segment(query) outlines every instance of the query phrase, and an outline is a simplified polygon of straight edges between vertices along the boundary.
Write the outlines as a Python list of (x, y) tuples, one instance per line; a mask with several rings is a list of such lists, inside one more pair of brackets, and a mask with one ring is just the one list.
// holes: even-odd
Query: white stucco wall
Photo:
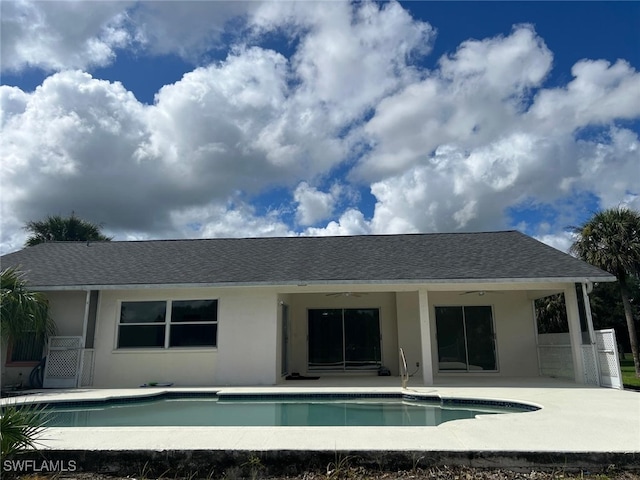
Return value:
[[(95, 361), (93, 385), (99, 387), (133, 387), (150, 382), (173, 382), (176, 386), (271, 385), (282, 381), (282, 331), (281, 302), (289, 305), (290, 336), (289, 341), (290, 372), (307, 373), (307, 311), (312, 308), (380, 308), (382, 341), (382, 361), (395, 376), (399, 374), (398, 348), (404, 347), (410, 372), (420, 376), (424, 365), (422, 353), (419, 300), (417, 290), (393, 292), (394, 286), (371, 285), (364, 296), (327, 296), (336, 289), (326, 287), (328, 292), (299, 293), (300, 287), (281, 288), (273, 287), (229, 288), (110, 290), (101, 292), (98, 306), (95, 337)], [(438, 374), (435, 306), (456, 305), (492, 305), (495, 325), (499, 372), (445, 373), (439, 375), (474, 376), (538, 376), (538, 369), (534, 322), (531, 301), (540, 285), (531, 284), (519, 291), (507, 291), (480, 296), (463, 292), (441, 291), (445, 285), (427, 287), (431, 356), (436, 383)], [(204, 299), (218, 299), (218, 347), (171, 349), (116, 349), (120, 301)], [(58, 325), (60, 335), (81, 335), (85, 306), (86, 292), (49, 292), (52, 314)], [(9, 376), (9, 369), (3, 368), (3, 384), (15, 380), (15, 375)], [(416, 373), (416, 361), (422, 364)], [(23, 377), (31, 371), (23, 368)], [(374, 291), (384, 288), (384, 292)]]
[(271, 385), (276, 383), (280, 375), (277, 358), (279, 354), (277, 339), (278, 335), (278, 300), (275, 290), (263, 289), (246, 289), (227, 291), (221, 299), (219, 316), (221, 320), (219, 325), (218, 358), (216, 364), (216, 383), (222, 385)]
[(407, 366), (410, 374), (416, 372), (416, 375), (421, 375), (422, 369), (421, 365), (418, 370), (415, 363), (419, 362), (422, 363), (420, 323), (419, 312), (418, 292), (398, 292), (396, 295), (397, 315), (398, 347), (403, 349), (407, 362)]
[(85, 311), (86, 295), (86, 291), (61, 291), (59, 292), (47, 292), (50, 308), (50, 314), (57, 326), (57, 335), (62, 336), (80, 336), (83, 332), (83, 324)]
[[(230, 289), (127, 290), (103, 291), (99, 303), (95, 347), (94, 387), (133, 387), (150, 382), (172, 382), (177, 386), (202, 386), (256, 384), (276, 384), (277, 326), (277, 295), (273, 289)], [(217, 347), (195, 348), (147, 349), (116, 349), (120, 301), (170, 300), (186, 300), (190, 299), (218, 299), (218, 318)]]

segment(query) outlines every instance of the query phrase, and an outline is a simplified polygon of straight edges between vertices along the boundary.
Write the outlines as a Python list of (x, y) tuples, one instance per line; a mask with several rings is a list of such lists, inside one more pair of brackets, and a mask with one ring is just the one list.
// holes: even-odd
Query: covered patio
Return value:
[[(423, 386), (477, 384), (484, 385), (510, 383), (521, 381), (544, 382), (557, 379), (579, 385), (602, 385), (598, 347), (590, 312), (588, 296), (590, 281), (579, 283), (548, 282), (428, 284), (415, 291), (404, 285), (353, 285), (349, 291), (339, 291), (333, 286), (301, 285), (278, 294), (279, 311), (278, 364), (282, 376), (279, 383), (291, 384), (291, 373), (302, 380), (319, 377), (323, 383), (330, 382), (337, 386), (358, 378), (389, 374), (393, 377), (410, 376), (412, 383)], [(569, 331), (561, 335), (539, 334), (535, 316), (534, 300), (558, 293), (564, 294)], [(406, 370), (399, 354), (400, 348), (405, 354)], [(384, 376), (374, 381), (385, 385)]]

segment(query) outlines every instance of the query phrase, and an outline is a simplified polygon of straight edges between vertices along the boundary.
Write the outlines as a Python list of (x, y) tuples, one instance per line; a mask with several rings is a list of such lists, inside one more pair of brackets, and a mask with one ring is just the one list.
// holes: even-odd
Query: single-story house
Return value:
[[(170, 382), (177, 386), (271, 385), (284, 382), (287, 375), (318, 376), (373, 375), (387, 371), (396, 376), (403, 373), (398, 351), (403, 348), (408, 369), (429, 386), (446, 377), (534, 377), (543, 376), (533, 300), (562, 291), (565, 295), (570, 337), (569, 373), (577, 383), (592, 383), (589, 368), (593, 330), (586, 296), (592, 283), (616, 280), (608, 273), (516, 231), (475, 233), (93, 242), (50, 242), (1, 256), (2, 268), (16, 266), (25, 272), (31, 288), (46, 294), (59, 332), (48, 350), (49, 386), (133, 387), (150, 382)], [(4, 347), (3, 384), (16, 382), (19, 372), (25, 380), (42, 353), (39, 349)]]

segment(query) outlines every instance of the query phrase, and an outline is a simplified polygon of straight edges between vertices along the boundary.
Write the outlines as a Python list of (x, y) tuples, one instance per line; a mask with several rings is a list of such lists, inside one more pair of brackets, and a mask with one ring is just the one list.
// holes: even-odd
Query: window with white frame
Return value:
[(202, 300), (137, 301), (121, 303), (117, 345), (119, 349), (134, 348), (208, 347), (217, 347), (217, 300)]

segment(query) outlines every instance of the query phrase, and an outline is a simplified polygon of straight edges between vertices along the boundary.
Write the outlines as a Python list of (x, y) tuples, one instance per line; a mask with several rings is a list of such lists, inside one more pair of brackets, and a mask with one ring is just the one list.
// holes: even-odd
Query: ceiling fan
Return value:
[(504, 292), (495, 291), (475, 290), (471, 291), (468, 291), (460, 293), (459, 295), (463, 295), (476, 294), (479, 296), (483, 296), (487, 294), (501, 294)]
[(340, 296), (349, 297), (360, 297), (368, 294), (364, 292), (360, 293), (354, 292), (334, 292), (336, 293), (330, 293), (325, 295), (327, 296), (336, 297)]

